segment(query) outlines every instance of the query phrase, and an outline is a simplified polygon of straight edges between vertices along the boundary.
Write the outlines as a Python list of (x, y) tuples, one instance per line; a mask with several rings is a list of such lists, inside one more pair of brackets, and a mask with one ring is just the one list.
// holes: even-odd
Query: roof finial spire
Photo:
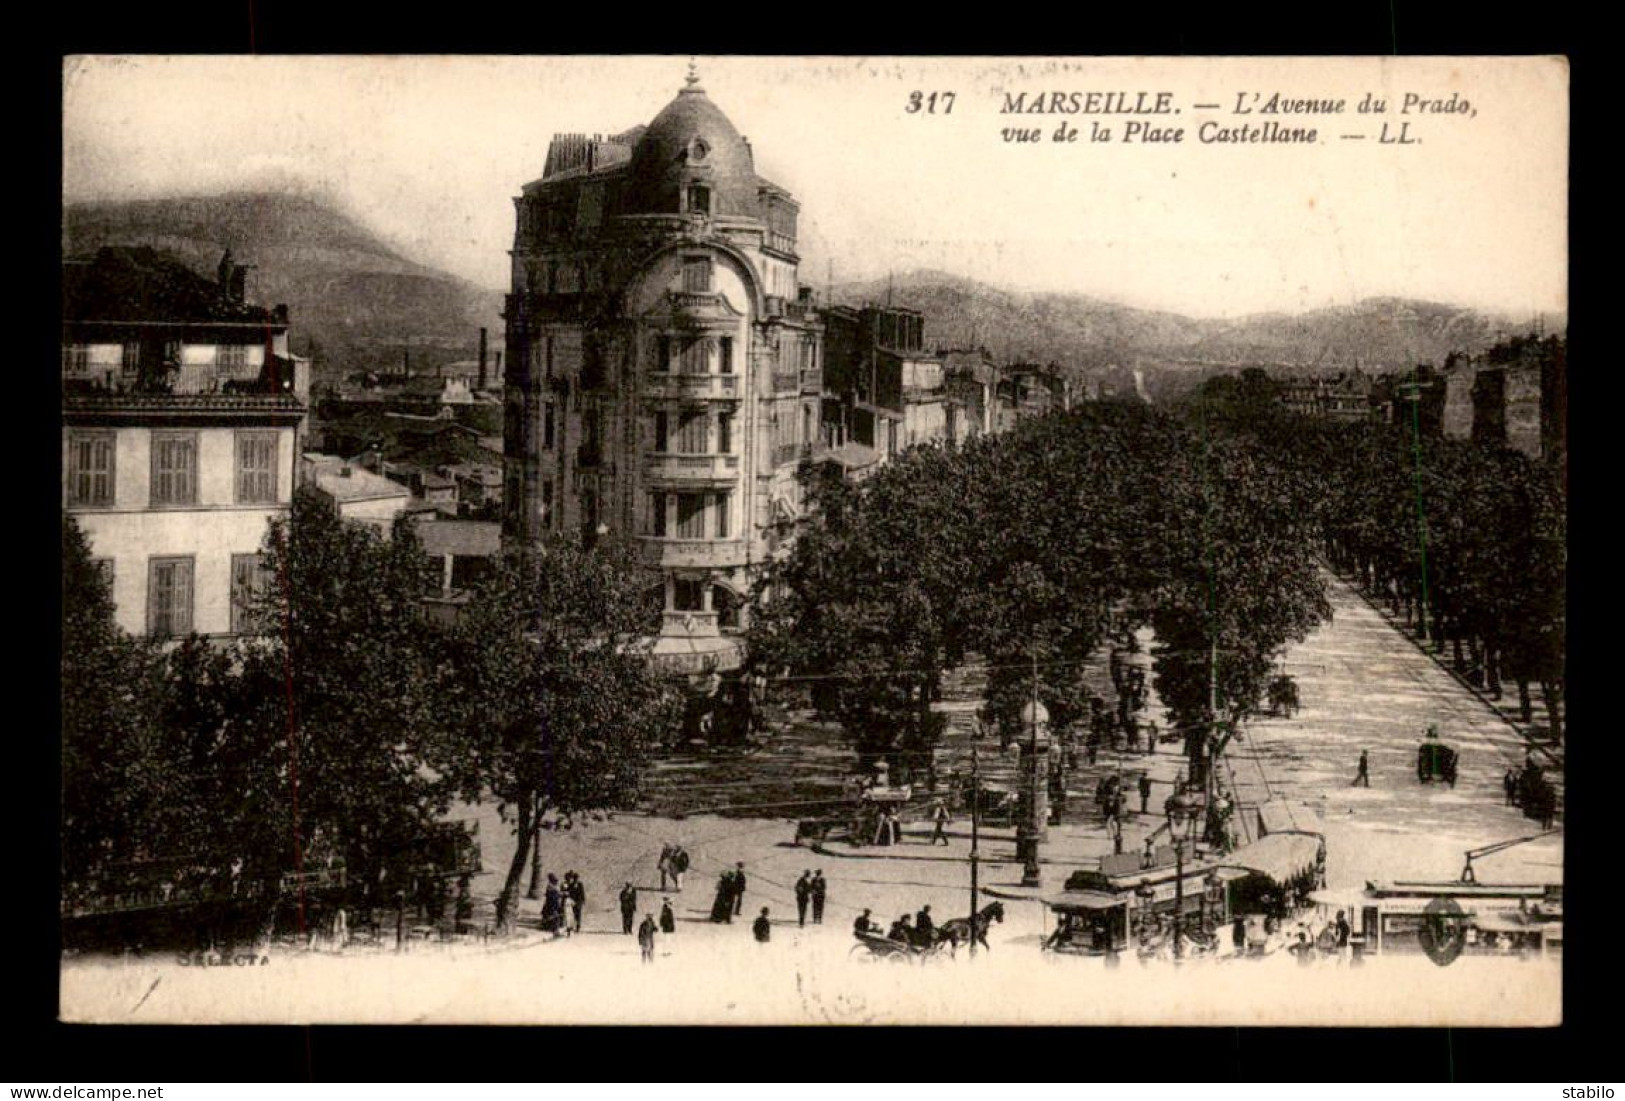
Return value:
[(703, 91), (700, 85), (697, 67), (697, 59), (691, 56), (688, 66), (688, 70), (686, 78), (686, 90), (699, 91)]

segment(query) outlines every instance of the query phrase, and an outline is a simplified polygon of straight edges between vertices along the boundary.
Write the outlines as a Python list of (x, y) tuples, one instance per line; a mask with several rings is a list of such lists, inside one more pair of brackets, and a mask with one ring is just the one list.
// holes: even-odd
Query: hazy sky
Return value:
[[(791, 190), (802, 203), (803, 282), (843, 281), (936, 267), (1014, 289), (1067, 291), (1206, 317), (1346, 304), (1371, 295), (1411, 296), (1507, 312), (1517, 317), (1566, 309), (1567, 71), (1548, 59), (900, 59), (699, 58), (704, 88), (754, 146), (758, 171)], [(64, 198), (131, 198), (289, 183), (327, 195), (407, 255), (492, 287), (504, 287), (514, 224), (512, 197), (541, 171), (554, 132), (614, 133), (649, 121), (682, 86), (687, 57), (70, 58), (64, 71)], [(1181, 113), (1150, 121), (1185, 130), (1180, 144), (1123, 144), (1121, 117), (1001, 115), (1007, 92), (1168, 92)], [(1205, 120), (1227, 127), (1269, 121), (1321, 130), (1318, 145), (1200, 144), (1195, 129)], [(1345, 98), (1341, 116), (1265, 115), (1255, 111), (1276, 90), (1295, 98)], [(1432, 100), (1466, 97), (1477, 115), (1398, 113), (1407, 92)], [(951, 113), (905, 110), (913, 90), (956, 92)], [(1008, 145), (1000, 134), (1006, 126), (1040, 127), (1042, 143)], [(1366, 91), (1391, 101), (1387, 117), (1354, 110)], [(1394, 136), (1407, 120), (1414, 145), (1379, 144), (1383, 118)], [(1087, 141), (1092, 117), (1115, 130), (1113, 143)], [(1083, 131), (1073, 144), (1049, 140), (1062, 120)], [(1236, 97), (1258, 92), (1253, 116), (1234, 116)]]

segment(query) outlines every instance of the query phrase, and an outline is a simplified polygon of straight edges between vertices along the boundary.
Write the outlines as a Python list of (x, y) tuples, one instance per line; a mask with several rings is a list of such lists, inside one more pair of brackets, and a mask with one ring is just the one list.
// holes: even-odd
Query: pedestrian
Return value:
[(668, 881), (672, 878), (673, 870), (673, 846), (668, 843), (663, 845), (657, 864), (660, 877), (660, 888), (663, 892), (668, 889)]
[(1359, 760), (1357, 775), (1351, 786), (1364, 786), (1369, 788), (1370, 784), (1369, 775), (1369, 762), (1367, 750), (1362, 749)]
[(811, 885), (811, 899), (814, 924), (822, 924), (827, 894), (827, 884), (821, 869), (817, 869), (814, 873)]
[(654, 958), (654, 951), (656, 936), (656, 923), (652, 914), (646, 914), (637, 931), (637, 938), (643, 963), (652, 963)]
[(1148, 773), (1142, 773), (1139, 779), (1138, 788), (1141, 804), (1141, 814), (1147, 813), (1149, 799), (1152, 792), (1152, 782), (1149, 777)]
[(939, 799), (935, 802), (932, 815), (934, 824), (934, 831), (930, 842), (934, 845), (940, 841), (944, 845), (948, 845), (948, 840), (945, 831), (950, 819), (949, 813), (943, 801)]
[(804, 870), (801, 876), (794, 884), (794, 893), (798, 918), (798, 925), (803, 928), (806, 923), (807, 912), (811, 897), (811, 870)]
[(1505, 798), (1505, 805), (1512, 806), (1516, 804), (1517, 774), (1514, 769), (1509, 768), (1503, 778), (1503, 783)]
[(759, 915), (753, 923), (753, 934), (756, 941), (764, 944), (769, 942), (771, 933), (771, 923), (769, 919), (769, 911), (768, 907), (763, 907)]
[(569, 896), (570, 900), (574, 932), (580, 932), (582, 927), (582, 916), (586, 900), (586, 895), (583, 881), (578, 873), (571, 871), (570, 875), (572, 879)]
[(1247, 928), (1245, 918), (1237, 916), (1232, 925), (1232, 943), (1234, 951), (1238, 955), (1244, 954), (1247, 942)]
[(860, 938), (865, 935), (874, 935), (880, 933), (880, 927), (871, 919), (872, 910), (866, 907), (854, 922), (853, 929), (854, 935)]
[(659, 922), (661, 932), (669, 935), (675, 933), (675, 918), (670, 899), (666, 897), (663, 901)]
[(552, 934), (559, 935), (562, 918), (562, 894), (557, 876), (552, 873), (548, 873), (541, 918), (542, 929)]
[(1340, 950), (1349, 946), (1351, 935), (1351, 926), (1345, 915), (1344, 911), (1339, 910), (1335, 919), (1336, 945)]
[(710, 918), (713, 923), (732, 922), (734, 904), (733, 884), (734, 874), (732, 869), (725, 869), (719, 878)]
[(683, 888), (683, 877), (690, 865), (690, 858), (682, 844), (673, 845), (672, 872), (676, 892), (681, 892)]
[(1155, 841), (1153, 836), (1147, 836), (1144, 841), (1144, 847), (1142, 855), (1142, 869), (1149, 869), (1155, 866), (1155, 860), (1154, 851)]
[(624, 935), (632, 935), (637, 905), (637, 891), (631, 882), (627, 881), (619, 894), (619, 901)]
[(1121, 821), (1114, 815), (1109, 815), (1106, 820), (1106, 826), (1113, 843), (1114, 855), (1121, 855), (1123, 851), (1123, 839)]
[(747, 881), (743, 862), (737, 862), (733, 885), (734, 899), (733, 915), (738, 916), (742, 915), (743, 899), (745, 894)]
[(922, 906), (916, 917), (914, 925), (915, 937), (915, 942), (923, 947), (929, 947), (935, 940), (935, 928), (934, 921), (931, 916), (931, 908), (929, 904)]

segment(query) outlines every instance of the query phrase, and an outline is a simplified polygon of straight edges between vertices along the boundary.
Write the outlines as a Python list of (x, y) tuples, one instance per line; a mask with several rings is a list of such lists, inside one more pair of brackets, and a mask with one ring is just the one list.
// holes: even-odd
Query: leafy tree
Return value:
[(154, 843), (148, 825), (161, 814), (172, 785), (162, 732), (154, 720), (162, 685), (160, 656), (144, 641), (130, 637), (117, 626), (108, 580), (91, 556), (88, 542), (72, 516), (62, 513), (62, 682), (63, 794), (62, 855), (66, 889), (71, 894), (117, 865), (147, 858)]
[(497, 905), (497, 924), (506, 925), (543, 816), (550, 811), (565, 815), (629, 806), (635, 800), (649, 754), (679, 722), (681, 702), (671, 683), (652, 666), (647, 647), (658, 626), (658, 608), (649, 599), (648, 577), (624, 544), (601, 540), (589, 549), (574, 535), (562, 535), (533, 550), (506, 556), (483, 582), (451, 639), (448, 654), (455, 675), (444, 691), (453, 717), (435, 764), (466, 799), (494, 796), (514, 824), (517, 843)]
[(233, 798), (255, 831), (247, 858), (255, 872), (268, 877), (286, 869), (320, 869), (344, 861), (350, 901), (375, 906), (403, 888), (413, 863), (449, 806), (450, 787), (429, 765), (430, 749), (440, 745), (444, 726), (445, 652), (440, 635), (419, 614), (419, 598), (435, 584), (435, 572), (404, 519), (387, 538), (372, 526), (339, 518), (314, 495), (299, 494), (288, 517), (270, 523), (263, 562), (270, 581), (253, 609), (271, 632), (244, 650), (234, 692), (235, 718), (225, 741), (242, 769)]

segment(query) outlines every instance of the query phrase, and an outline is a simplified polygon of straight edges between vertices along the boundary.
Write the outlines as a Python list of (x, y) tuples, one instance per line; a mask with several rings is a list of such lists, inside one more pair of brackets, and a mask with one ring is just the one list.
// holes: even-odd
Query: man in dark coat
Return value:
[(798, 915), (798, 925), (804, 927), (806, 923), (807, 912), (811, 897), (811, 870), (805, 870), (794, 886), (794, 892)]
[(1359, 760), (1357, 775), (1351, 786), (1364, 786), (1369, 788), (1370, 784), (1369, 775), (1369, 763), (1368, 752), (1362, 749)]
[(646, 914), (637, 931), (637, 937), (643, 963), (653, 963), (656, 935), (656, 924), (652, 914)]
[(623, 927), (623, 934), (629, 935), (633, 934), (633, 928), (637, 906), (637, 891), (629, 880), (623, 887), (619, 894), (619, 901)]
[(580, 932), (582, 925), (582, 916), (586, 899), (584, 884), (579, 874), (573, 871), (569, 873), (571, 879), (569, 893), (572, 915), (572, 926), (574, 932)]
[(928, 946), (935, 942), (935, 925), (930, 913), (931, 907), (927, 903), (916, 915), (914, 925), (915, 943), (922, 946)]
[(675, 919), (670, 899), (665, 898), (662, 905), (659, 923), (661, 932), (669, 935), (675, 933)]
[(879, 926), (871, 918), (871, 909), (865, 908), (854, 922), (853, 929), (854, 935), (860, 937), (866, 934), (878, 935), (881, 931)]
[(753, 923), (753, 934), (756, 941), (760, 943), (766, 943), (770, 940), (771, 930), (771, 923), (769, 919), (769, 911), (768, 907), (763, 907), (759, 915)]
[(1147, 773), (1142, 773), (1139, 779), (1138, 788), (1141, 804), (1141, 814), (1147, 813), (1149, 799), (1152, 792), (1152, 782)]
[(811, 899), (814, 925), (822, 923), (826, 900), (827, 885), (821, 869), (817, 869), (814, 874), (811, 883)]
[(743, 900), (746, 890), (747, 880), (743, 862), (737, 862), (733, 881), (734, 903), (733, 915), (737, 916), (742, 915)]

